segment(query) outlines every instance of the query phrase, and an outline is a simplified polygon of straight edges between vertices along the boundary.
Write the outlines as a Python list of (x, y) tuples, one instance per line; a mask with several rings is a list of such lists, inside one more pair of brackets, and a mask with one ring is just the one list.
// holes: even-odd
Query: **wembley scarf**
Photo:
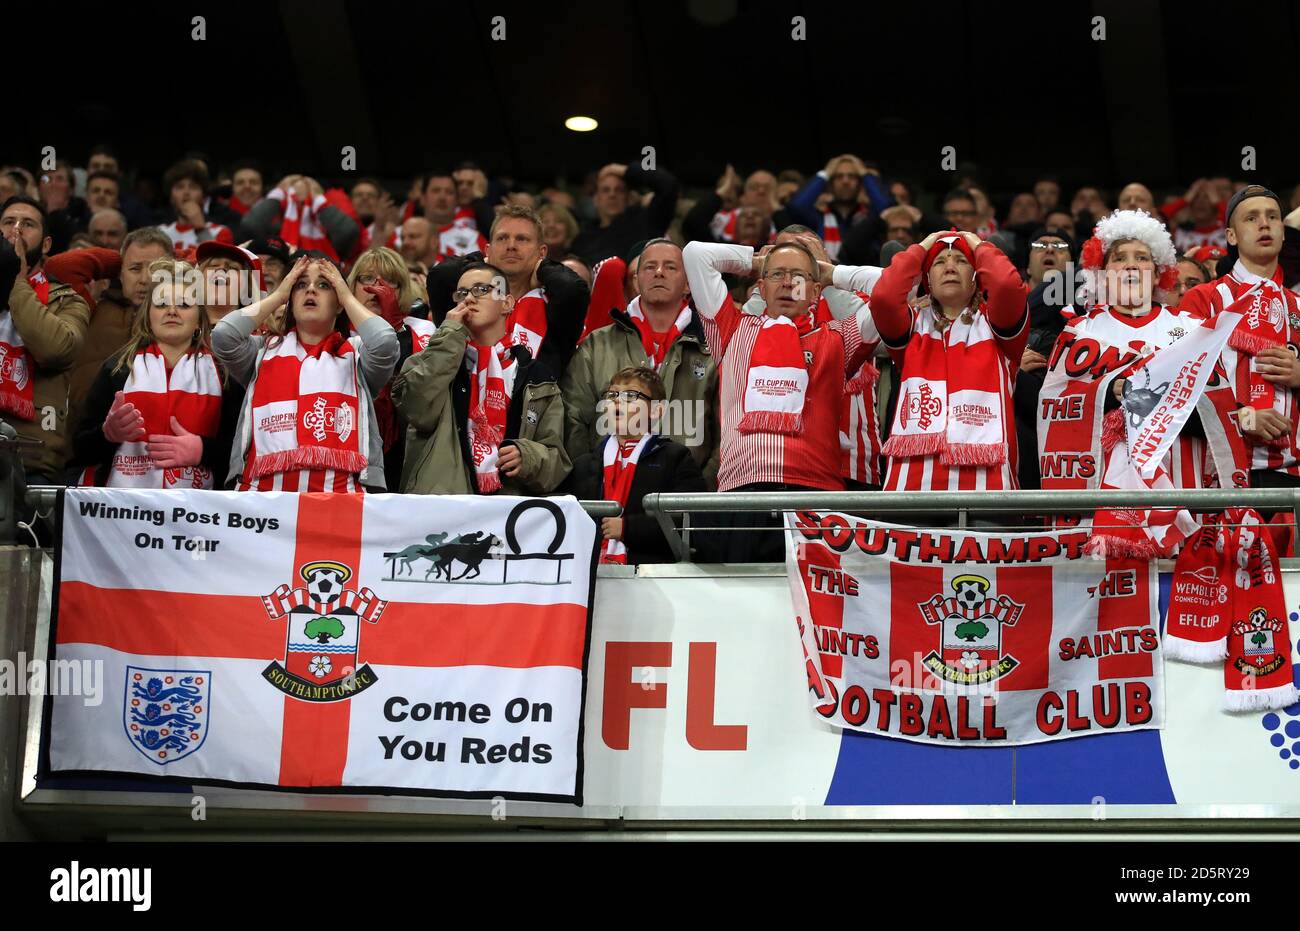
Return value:
[(174, 469), (157, 468), (148, 454), (148, 435), (172, 434), (171, 418), (175, 417), (186, 431), (208, 438), (216, 436), (220, 422), (222, 387), (221, 377), (212, 354), (208, 350), (191, 351), (178, 361), (169, 374), (165, 358), (155, 343), (136, 353), (123, 390), (125, 401), (135, 406), (144, 418), (145, 439), (120, 443), (112, 460), (106, 484), (111, 487), (166, 489), (174, 487), (208, 489), (214, 487), (211, 470), (199, 465)]
[(336, 331), (315, 346), (302, 345), (294, 328), (273, 348), (265, 349), (258, 368), (250, 405), (252, 437), (245, 472), (245, 481), (265, 475), (305, 469), (322, 469), (359, 475), (367, 467), (368, 424), (360, 409), (355, 347)]
[(1224, 662), (1225, 711), (1243, 711), (1281, 708), (1300, 700), (1293, 680), (1289, 623), (1276, 554), (1270, 535), (1257, 512), (1246, 509), (1228, 509), (1221, 518), (1211, 519), (1180, 555), (1174, 574), (1166, 625), (1165, 648), (1168, 657), (1192, 663)]
[(656, 334), (640, 307), (639, 295), (628, 305), (628, 314), (638, 331), (651, 368), (657, 372), (661, 371), (668, 351), (690, 322), (692, 312), (688, 301), (683, 300), (681, 311), (666, 334)]
[(1007, 461), (1006, 433), (1008, 420), (1001, 380), (1002, 357), (993, 338), (991, 327), (983, 312), (967, 310), (941, 330), (936, 310), (921, 310), (917, 315), (913, 333), (906, 349), (898, 402), (891, 434), (881, 450), (887, 457), (912, 458), (939, 455), (942, 464), (962, 466), (997, 466)]
[[(625, 516), (636, 467), (640, 456), (654, 434), (646, 434), (634, 445), (623, 446), (613, 435), (605, 440), (603, 452), (603, 494), (605, 499), (619, 502)], [(602, 544), (600, 559), (601, 563), (627, 564), (627, 548), (621, 540), (605, 539)]]
[(469, 397), (469, 422), (470, 444), (478, 493), (487, 494), (500, 490), (502, 483), (498, 469), (499, 445), (505, 436), (509, 403), (517, 370), (508, 342), (504, 340), (492, 348), (471, 343), (466, 346), (465, 363), (472, 381)]
[(744, 413), (738, 425), (742, 433), (762, 432), (799, 435), (803, 428), (802, 414), (808, 382), (806, 363), (799, 337), (812, 331), (814, 325), (810, 311), (795, 318), (765, 316), (750, 356), (744, 402)]
[[(11, 312), (7, 309), (0, 311), (0, 412), (8, 413), (22, 420), (31, 421), (35, 416), (33, 385), (33, 360), (14, 324)], [(43, 272), (38, 271), (27, 279), (43, 306), (48, 305), (49, 283)]]
[(544, 289), (537, 288), (528, 292), (516, 302), (508, 320), (507, 341), (510, 345), (516, 345), (526, 347), (533, 358), (537, 358), (547, 333), (547, 308), (548, 300)]

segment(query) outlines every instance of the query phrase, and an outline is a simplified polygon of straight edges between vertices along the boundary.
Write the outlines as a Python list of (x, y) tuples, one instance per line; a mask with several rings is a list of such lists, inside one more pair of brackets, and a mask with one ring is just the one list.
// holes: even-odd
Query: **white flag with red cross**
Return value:
[(581, 800), (581, 715), (596, 543), (595, 525), (573, 498), (292, 494), (76, 488), (64, 493), (53, 633), (57, 659), (103, 662), (104, 700), (93, 707), (76, 696), (56, 696), (50, 717), (46, 772), (112, 772), (273, 787), (569, 801)]

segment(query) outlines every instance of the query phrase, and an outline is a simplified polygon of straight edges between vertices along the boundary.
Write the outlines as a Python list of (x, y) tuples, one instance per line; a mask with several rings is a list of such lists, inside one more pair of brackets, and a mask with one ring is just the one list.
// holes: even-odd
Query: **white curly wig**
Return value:
[(1104, 300), (1103, 269), (1106, 256), (1115, 244), (1126, 241), (1140, 241), (1150, 249), (1156, 268), (1158, 287), (1167, 290), (1174, 286), (1178, 259), (1177, 252), (1169, 232), (1159, 220), (1143, 210), (1117, 210), (1102, 218), (1095, 227), (1093, 237), (1084, 244), (1081, 257), (1085, 275), (1085, 288), (1091, 300)]
[(1160, 221), (1143, 210), (1117, 210), (1098, 221), (1093, 234), (1101, 241), (1103, 258), (1116, 243), (1128, 240), (1137, 240), (1147, 245), (1159, 271), (1177, 265), (1177, 253), (1169, 233)]

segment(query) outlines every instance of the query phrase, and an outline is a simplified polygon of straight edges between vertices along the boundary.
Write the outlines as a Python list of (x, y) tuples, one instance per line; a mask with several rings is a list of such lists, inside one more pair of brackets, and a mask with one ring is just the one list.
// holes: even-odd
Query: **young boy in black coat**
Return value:
[(701, 470), (687, 447), (658, 435), (655, 430), (662, 415), (666, 393), (662, 379), (652, 368), (631, 366), (616, 372), (602, 398), (600, 416), (610, 424), (605, 440), (597, 450), (579, 457), (574, 463), (567, 490), (584, 500), (618, 500), (624, 507), (620, 517), (602, 519), (602, 562), (635, 564), (674, 562), (673, 552), (656, 519), (646, 514), (641, 506), (644, 495), (654, 492), (703, 492), (708, 490)]

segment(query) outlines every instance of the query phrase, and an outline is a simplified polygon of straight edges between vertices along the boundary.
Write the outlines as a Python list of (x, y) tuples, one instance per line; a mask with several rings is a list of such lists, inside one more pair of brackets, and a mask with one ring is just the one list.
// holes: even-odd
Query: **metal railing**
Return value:
[[(1236, 507), (1293, 512), (1300, 526), (1300, 488), (1276, 488), (1268, 489), (1177, 489), (945, 491), (838, 491), (683, 493), (650, 493), (642, 500), (645, 512), (655, 517), (679, 561), (690, 561), (689, 545), (682, 535), (691, 531), (689, 520), (691, 514), (748, 512), (777, 514), (802, 510), (833, 510), (895, 517), (907, 514), (956, 513), (958, 528), (966, 527), (969, 513), (1020, 518), (1092, 512), (1100, 508), (1181, 508), (1196, 513), (1213, 513)], [(672, 515), (684, 515), (682, 527), (675, 525)]]
[[(57, 494), (65, 486), (37, 485), (27, 487), (26, 502), (40, 512), (51, 510), (57, 501)], [(605, 517), (618, 517), (623, 511), (618, 502), (609, 500), (592, 500), (578, 502), (589, 515), (598, 520)]]

